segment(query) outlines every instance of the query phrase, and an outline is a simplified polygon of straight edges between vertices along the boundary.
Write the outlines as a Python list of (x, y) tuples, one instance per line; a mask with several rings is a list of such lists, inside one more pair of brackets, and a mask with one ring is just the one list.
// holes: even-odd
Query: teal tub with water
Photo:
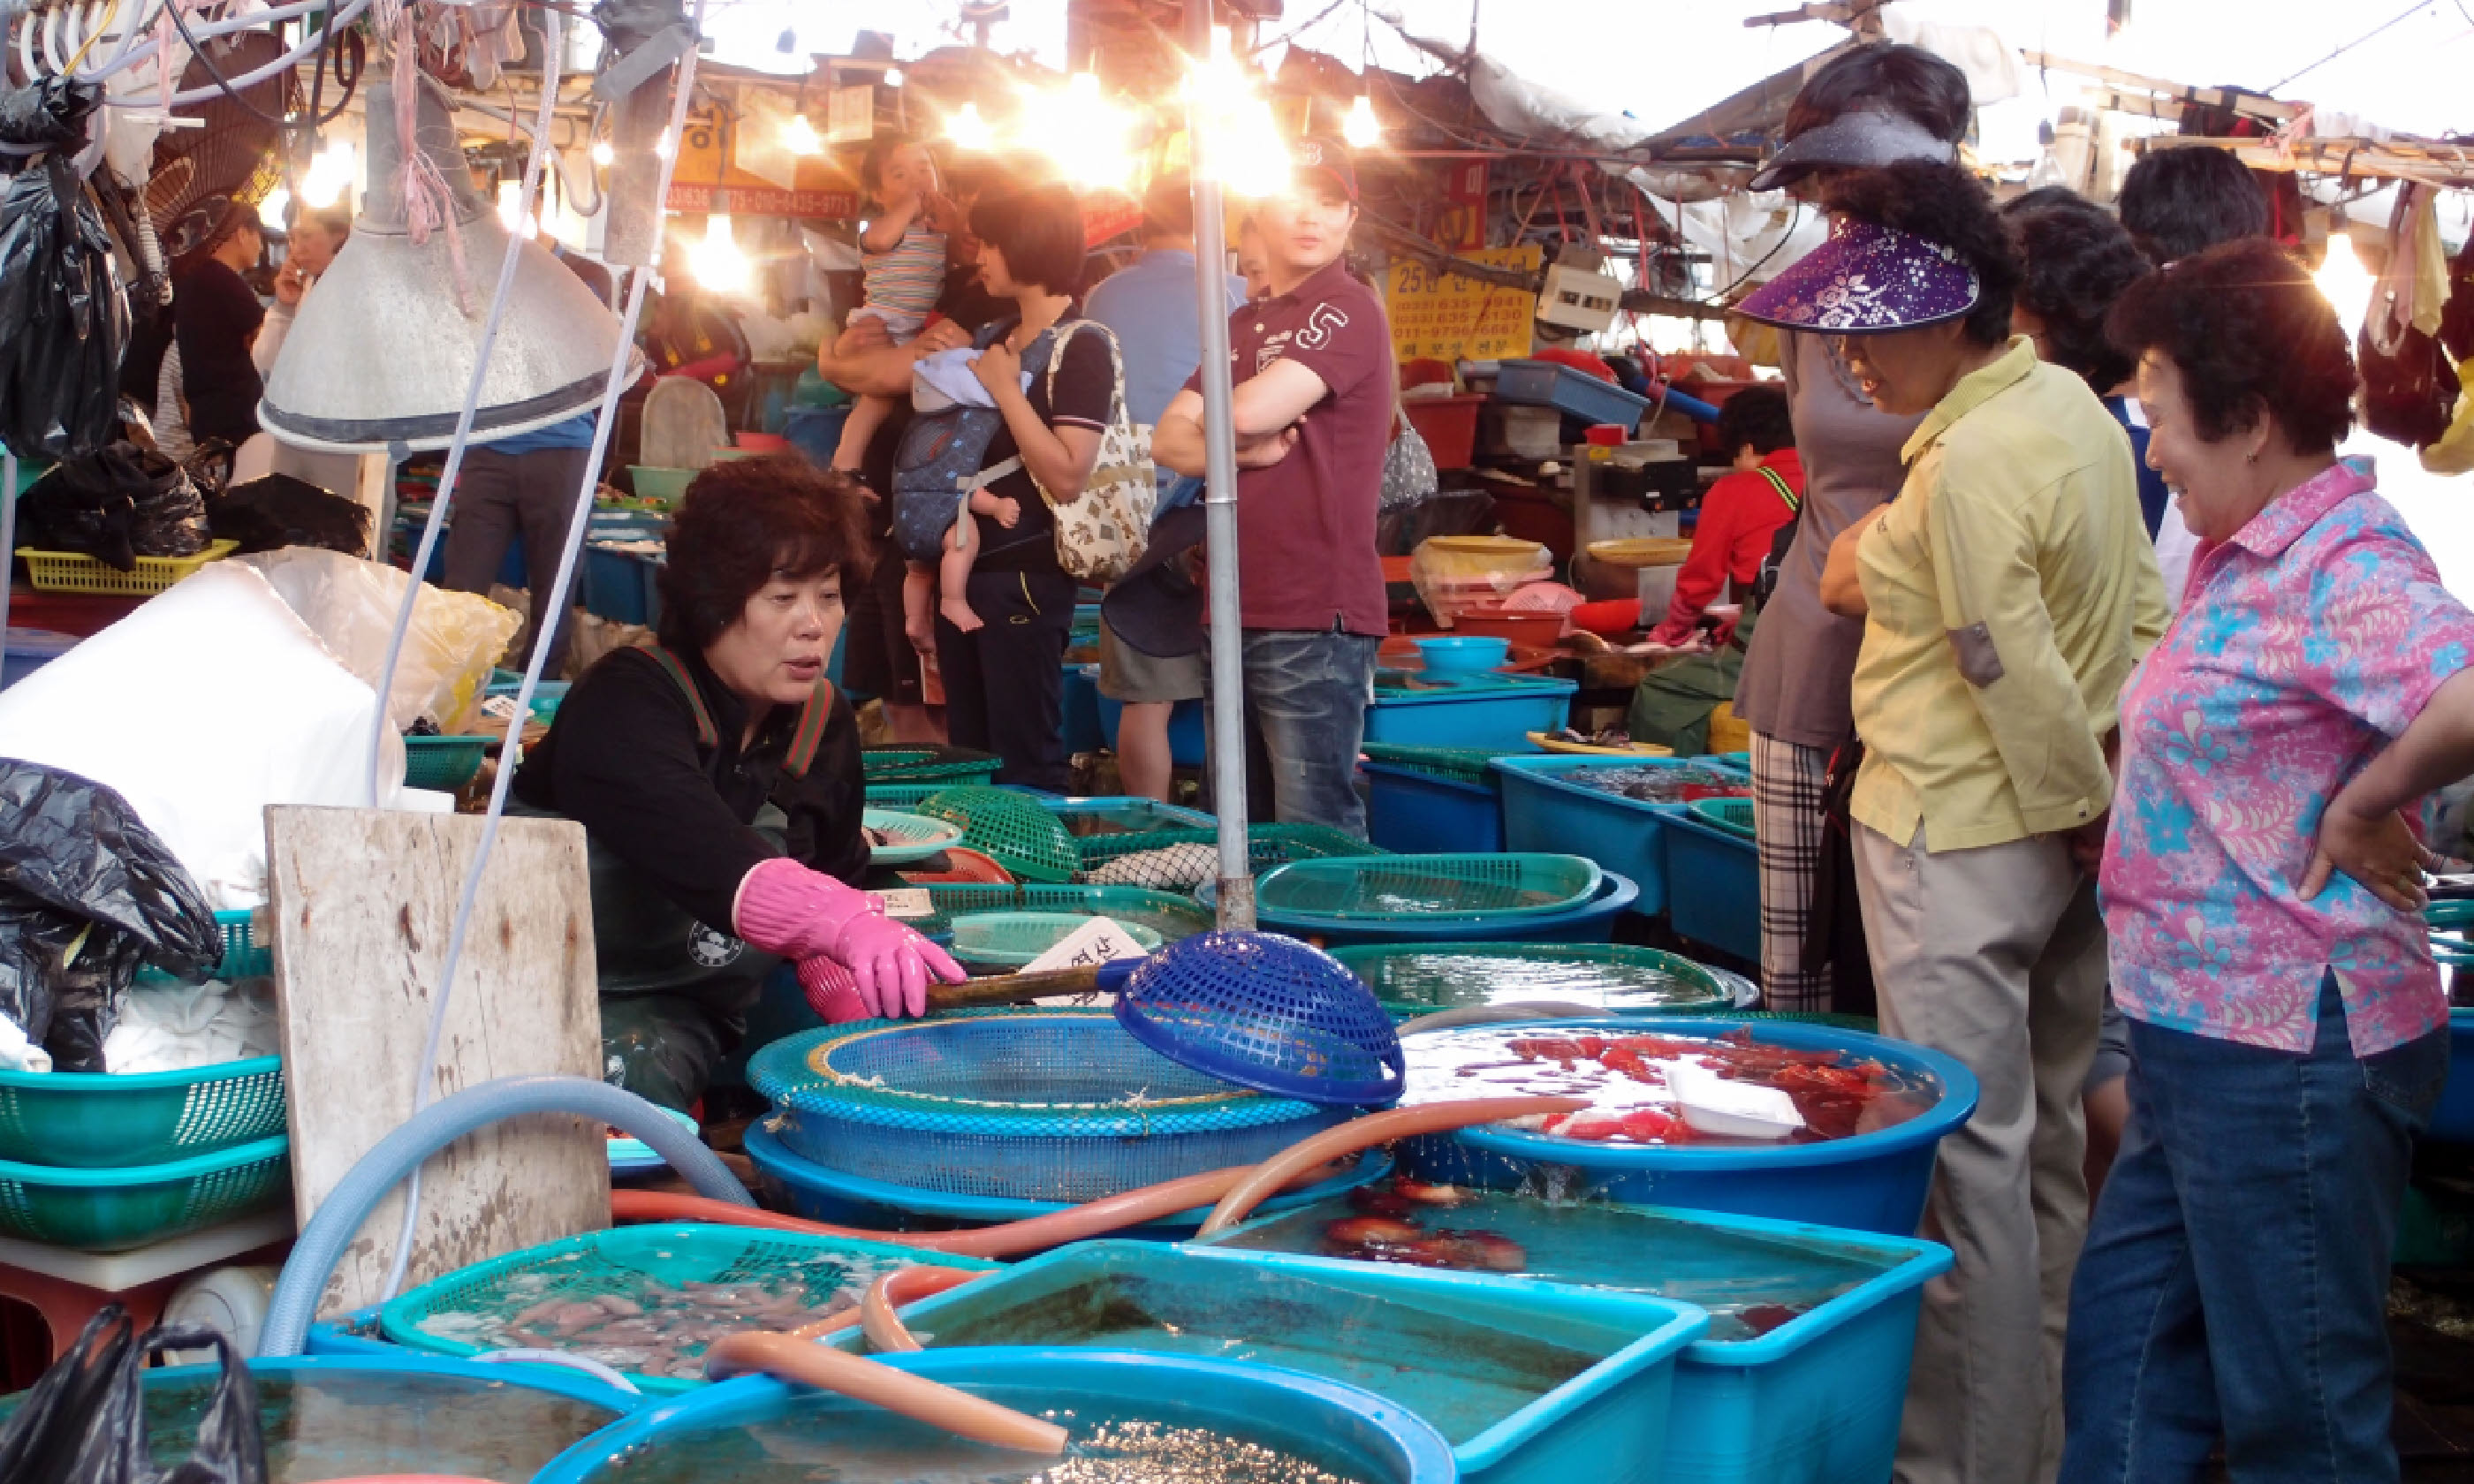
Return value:
[[(1679, 1355), (1670, 1421), (1657, 1476), (1667, 1484), (1880, 1484), (1891, 1475), (1923, 1284), (1951, 1266), (1949, 1250), (1935, 1243), (1790, 1222), (1601, 1203), (1559, 1204), (1500, 1192), (1465, 1192), (1461, 1205), (1432, 1209), (1422, 1219), (1438, 1227), (1495, 1233), (1518, 1247), (1528, 1261), (1520, 1272), (1471, 1281), (1543, 1293), (1570, 1285), (1655, 1296), (1705, 1309), (1711, 1325)], [(1365, 1214), (1360, 1207), (1343, 1198), (1258, 1219), (1197, 1245), (1201, 1250), (1292, 1254), (1294, 1261), (1365, 1267), (1329, 1255), (1346, 1250), (1327, 1234), (1333, 1223)]]
[[(1352, 1263), (1301, 1261), (1282, 1254), (1120, 1242), (1079, 1243), (908, 1307), (903, 1318), (934, 1352), (1025, 1344), (1199, 1355), (1305, 1374), (1361, 1388), (1409, 1408), (1450, 1443), (1462, 1478), (1479, 1484), (1649, 1484), (1665, 1448), (1677, 1357), (1710, 1324), (1703, 1310), (1646, 1294), (1504, 1283), (1472, 1275)], [(855, 1329), (830, 1341), (861, 1353), (867, 1347)]]
[[(1268, 1449), (1252, 1478), (1304, 1484), (1320, 1472), (1361, 1484), (1452, 1484), (1458, 1475), (1449, 1448), (1431, 1426), (1379, 1395), (1305, 1375), (1213, 1359), (1114, 1352), (1007, 1347), (918, 1352), (889, 1358), (888, 1364), (1070, 1427), (1069, 1461), (1088, 1460), (1091, 1478), (1203, 1484), (1247, 1477), (1225, 1467), (1238, 1448)], [(751, 1376), (717, 1384), (680, 1400), (648, 1407), (568, 1450), (534, 1478), (533, 1484), (1027, 1484), (1049, 1476), (1060, 1462), (964, 1441), (835, 1395)]]

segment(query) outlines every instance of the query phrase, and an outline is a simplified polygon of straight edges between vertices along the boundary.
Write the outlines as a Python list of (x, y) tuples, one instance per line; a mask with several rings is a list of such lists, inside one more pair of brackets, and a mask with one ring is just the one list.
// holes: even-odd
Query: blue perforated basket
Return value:
[(1393, 1023), (1369, 989), (1332, 957), (1299, 941), (1271, 933), (1221, 931), (1195, 936), (1152, 956), (1135, 971), (1113, 1007), (1118, 1020), (1132, 1036), (1181, 1065), (1276, 1095), (1327, 1104), (1387, 1104), (1400, 1095), (1406, 1064)]
[(895, 1185), (967, 1195), (1078, 1203), (1203, 1171), (1258, 1161), (1347, 1114), (1346, 1110), (1261, 1095), (1166, 1059), (1128, 1033), (1104, 1010), (963, 1012), (922, 1021), (862, 1021), (794, 1036), (764, 1049), (748, 1063), (748, 1082), (784, 1113), (773, 1132), (790, 1151), (828, 1169)]

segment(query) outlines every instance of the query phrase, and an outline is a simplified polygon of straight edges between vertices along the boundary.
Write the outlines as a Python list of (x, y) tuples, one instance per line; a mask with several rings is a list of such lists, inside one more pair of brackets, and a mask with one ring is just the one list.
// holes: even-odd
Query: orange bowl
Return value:
[(1554, 647), (1558, 642), (1564, 629), (1564, 615), (1558, 612), (1509, 610), (1496, 607), (1464, 609), (1455, 618), (1452, 632), (1457, 634), (1502, 637), (1517, 645)]
[(1574, 627), (1610, 637), (1629, 633), (1641, 625), (1642, 607), (1637, 599), (1628, 598), (1580, 604), (1570, 610), (1569, 617)]

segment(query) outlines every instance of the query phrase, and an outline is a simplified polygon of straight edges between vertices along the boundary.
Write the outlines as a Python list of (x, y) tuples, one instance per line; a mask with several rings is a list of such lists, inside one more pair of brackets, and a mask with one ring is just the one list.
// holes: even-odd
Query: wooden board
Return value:
[[(483, 830), (479, 817), (275, 805), (266, 809), (275, 966), (288, 1101), (296, 1211), (304, 1225), (351, 1166), (413, 1113), (413, 1084), (461, 883)], [(583, 828), (568, 821), (504, 819), (467, 937), (441, 1041), (435, 1099), (497, 1077), (545, 1073), (599, 1078), (600, 1035)], [(610, 1224), (604, 1131), (569, 1115), (538, 1115), (479, 1129), (426, 1162), (408, 1286), (493, 1257)], [(343, 1255), (319, 1307), (322, 1317), (378, 1301), (401, 1224), (400, 1189), (381, 1202)]]

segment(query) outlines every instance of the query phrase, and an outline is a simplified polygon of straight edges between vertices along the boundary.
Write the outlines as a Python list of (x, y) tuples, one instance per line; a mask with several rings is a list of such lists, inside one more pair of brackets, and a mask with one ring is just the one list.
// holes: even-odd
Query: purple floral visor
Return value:
[(1843, 216), (1833, 219), (1828, 242), (1773, 277), (1737, 306), (1746, 318), (1783, 328), (1843, 334), (1878, 333), (1912, 328), (1958, 318), (1976, 308), (1982, 293), (1977, 275), (1945, 247), (1893, 227)]

